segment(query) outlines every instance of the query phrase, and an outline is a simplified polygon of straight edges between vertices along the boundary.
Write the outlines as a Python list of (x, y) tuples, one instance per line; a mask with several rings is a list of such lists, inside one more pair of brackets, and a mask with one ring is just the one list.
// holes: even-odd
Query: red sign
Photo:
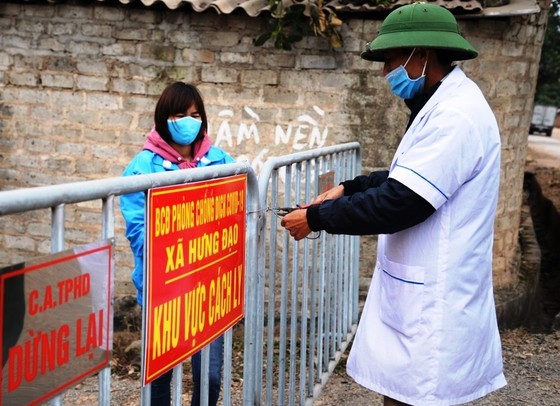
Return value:
[(112, 309), (111, 305), (112, 285), (112, 266), (111, 241), (102, 241), (54, 254), (46, 257), (0, 269), (0, 324), (2, 331), (2, 372), (0, 380), (1, 391), (0, 404), (40, 404), (90, 375), (109, 365), (112, 343)]
[(243, 317), (245, 281), (245, 217), (246, 174), (219, 179), (152, 189), (148, 191), (146, 223), (146, 265), (145, 278), (143, 380), (145, 385), (186, 359), (221, 335)]

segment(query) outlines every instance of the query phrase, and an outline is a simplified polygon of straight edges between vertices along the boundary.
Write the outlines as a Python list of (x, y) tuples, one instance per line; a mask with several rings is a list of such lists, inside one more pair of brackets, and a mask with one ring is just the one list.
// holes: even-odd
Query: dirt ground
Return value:
[[(526, 170), (535, 173), (543, 192), (546, 197), (554, 202), (556, 208), (560, 211), (560, 178), (559, 174), (560, 168), (560, 157), (558, 151), (560, 148), (560, 128), (555, 128), (551, 137), (541, 139), (536, 136), (530, 136), (530, 140), (528, 150), (526, 162)], [(555, 142), (556, 148), (552, 148), (540, 142)], [(536, 141), (531, 142), (531, 138)]]
[[(502, 340), (505, 374), (508, 384), (503, 388), (479, 400), (467, 404), (475, 406), (554, 405), (560, 405), (560, 331), (556, 331), (552, 334), (529, 334), (525, 329), (517, 329), (502, 332), (501, 336)], [(358, 385), (345, 374), (343, 363), (334, 372), (319, 398), (314, 404), (320, 406), (353, 405), (382, 405), (382, 397)]]
[[(557, 330), (551, 334), (531, 334), (522, 328), (502, 332), (503, 357), (507, 386), (481, 399), (467, 404), (473, 406), (502, 406), (543, 405), (547, 406), (560, 405), (560, 331)], [(382, 405), (382, 397), (355, 383), (345, 372), (345, 356), (333, 373), (327, 384), (314, 404), (318, 406), (351, 406)], [(122, 406), (134, 406), (140, 404), (140, 382), (132, 367), (130, 376), (113, 374), (111, 392), (111, 404)], [(97, 406), (97, 378), (93, 377), (64, 394), (63, 404)], [(183, 404), (189, 405), (188, 396), (184, 395)]]
[[(549, 334), (533, 334), (521, 328), (501, 332), (505, 373), (508, 385), (482, 399), (469, 403), (474, 406), (517, 405), (560, 405), (560, 323), (557, 317), (556, 330)], [(381, 397), (355, 383), (345, 372), (346, 353), (330, 378), (327, 384), (314, 404), (320, 406), (347, 406), (382, 405)], [(558, 209), (560, 206), (560, 160), (556, 158), (552, 159), (540, 150), (528, 149), (527, 169), (535, 173), (545, 196), (552, 200)], [(137, 367), (124, 364), (121, 357), (117, 368), (113, 368), (111, 395), (111, 404), (125, 406), (140, 405), (140, 386)], [(74, 405), (97, 405), (97, 378), (92, 377), (65, 394), (63, 403)], [(553, 138), (560, 139), (560, 129), (553, 134)], [(183, 404), (189, 404), (188, 398), (185, 394)], [(122, 346), (128, 343), (125, 336), (123, 340)]]

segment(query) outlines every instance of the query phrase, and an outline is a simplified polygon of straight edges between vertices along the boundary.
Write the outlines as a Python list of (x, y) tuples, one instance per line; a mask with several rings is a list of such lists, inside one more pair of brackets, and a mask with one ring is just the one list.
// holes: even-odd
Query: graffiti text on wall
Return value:
[[(261, 118), (257, 112), (246, 106), (242, 112), (241, 120), (234, 120), (235, 114), (232, 109), (221, 110), (218, 115), (217, 128), (209, 130), (213, 136), (215, 144), (232, 152), (238, 146), (245, 145), (253, 151), (250, 156), (236, 156), (237, 160), (248, 160), (256, 171), (260, 169), (270, 154), (289, 153), (309, 149), (322, 147), (327, 143), (328, 129), (325, 124), (325, 112), (317, 106), (313, 106), (313, 113), (299, 115), (293, 123), (282, 124), (275, 124), (273, 134), (259, 132), (259, 123), (263, 124)], [(271, 152), (271, 148), (279, 150)]]

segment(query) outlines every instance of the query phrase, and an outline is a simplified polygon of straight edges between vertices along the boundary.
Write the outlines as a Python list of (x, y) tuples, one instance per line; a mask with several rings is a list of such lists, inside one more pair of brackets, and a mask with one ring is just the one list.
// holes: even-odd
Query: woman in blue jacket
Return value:
[[(222, 164), (235, 162), (228, 153), (213, 145), (207, 134), (207, 118), (202, 98), (196, 86), (176, 81), (165, 89), (157, 102), (154, 115), (154, 126), (148, 134), (142, 151), (135, 156), (123, 172), (123, 176), (160, 172)], [(142, 191), (120, 196), (121, 211), (126, 223), (126, 233), (135, 261), (132, 279), (138, 293), (137, 298), (139, 305), (143, 303), (143, 257), (145, 226), (144, 221), (145, 195)], [(210, 345), (210, 374), (209, 405), (216, 405), (220, 394), (221, 378), (221, 370), (223, 362), (223, 337), (220, 337)], [(169, 405), (171, 400), (170, 389), (172, 369), (151, 383), (151, 405)], [(201, 367), (200, 352), (191, 358), (194, 384), (194, 388), (191, 405), (196, 406), (200, 405), (200, 371)]]

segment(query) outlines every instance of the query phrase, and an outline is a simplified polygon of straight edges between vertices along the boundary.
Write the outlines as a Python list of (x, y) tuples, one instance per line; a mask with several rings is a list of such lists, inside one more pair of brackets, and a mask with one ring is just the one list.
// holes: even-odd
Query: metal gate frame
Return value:
[[(319, 239), (305, 239), (299, 242), (293, 240), (286, 231), (278, 230), (277, 220), (272, 213), (268, 237), (263, 234), (259, 240), (258, 261), (268, 274), (267, 286), (259, 286), (258, 307), (267, 309), (266, 320), (264, 310), (258, 322), (257, 348), (262, 348), (255, 373), (257, 382), (265, 369), (265, 399), (263, 402), (261, 385), (255, 385), (255, 397), (248, 404), (284, 405), (311, 404), (318, 396), (354, 335), (358, 322), (359, 237), (321, 233)], [(361, 159), (359, 142), (352, 142), (271, 158), (266, 161), (259, 175), (259, 189), (261, 206), (269, 211), (277, 206), (290, 207), (309, 202), (319, 194), (319, 175), (329, 172), (334, 172), (334, 185), (361, 174)], [(275, 305), (277, 288), (280, 288), (280, 334), (271, 334), (276, 327), (275, 320), (278, 310)], [(276, 287), (277, 243), (279, 237), (281, 241), (280, 287)], [(279, 361), (274, 363), (276, 339), (278, 342)], [(283, 192), (279, 187), (281, 174), (285, 176)], [(275, 374), (279, 375), (277, 386), (272, 382)], [(299, 311), (295, 304), (301, 300)], [(300, 343), (299, 359), (297, 343)], [(268, 299), (264, 298), (266, 287)], [(265, 343), (265, 328), (268, 332)], [(268, 253), (268, 265), (265, 257)]]

